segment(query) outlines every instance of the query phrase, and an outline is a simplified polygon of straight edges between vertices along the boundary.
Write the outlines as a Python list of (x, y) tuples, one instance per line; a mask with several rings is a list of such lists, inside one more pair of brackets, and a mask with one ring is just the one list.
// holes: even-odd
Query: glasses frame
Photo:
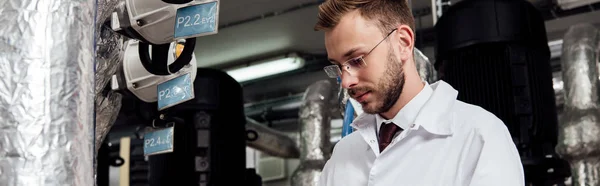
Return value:
[[(330, 65), (326, 66), (323, 68), (324, 70), (330, 78), (337, 78), (342, 76), (342, 69), (347, 72), (352, 76), (353, 76), (355, 72), (359, 69), (364, 66), (368, 66), (364, 58), (367, 56), (375, 49), (384, 41), (395, 31), (398, 29), (393, 29), (367, 53), (350, 59), (338, 65)], [(349, 65), (349, 62), (354, 60), (360, 60), (360, 61), (363, 66), (355, 67), (351, 65)], [(358, 68), (355, 70), (351, 70), (355, 68)]]

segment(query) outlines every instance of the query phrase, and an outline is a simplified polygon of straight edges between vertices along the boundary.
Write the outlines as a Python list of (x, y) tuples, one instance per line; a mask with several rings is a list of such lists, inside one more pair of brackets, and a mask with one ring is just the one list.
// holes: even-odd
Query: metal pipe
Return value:
[(564, 108), (559, 126), (559, 139), (556, 150), (560, 157), (566, 160), (570, 163), (572, 175), (572, 184), (576, 186), (600, 185), (600, 121), (599, 86), (597, 62), (598, 60), (598, 42), (600, 38), (598, 30), (591, 25), (587, 24), (579, 24), (570, 27), (564, 37), (563, 51), (563, 55), (561, 59), (564, 91)]
[(414, 49), (414, 53), (415, 65), (420, 76), (422, 80), (422, 81), (426, 81), (431, 84), (432, 83), (433, 83), (437, 80), (436, 73), (432, 64), (428, 58), (428, 57), (423, 54), (419, 49), (415, 48)]
[(55, 0), (51, 1), (35, 0), (10, 0), (1, 2), (0, 37), (0, 185), (5, 186), (37, 185), (50, 186), (68, 185), (85, 186), (94, 185), (93, 164), (94, 154), (94, 44), (94, 16), (96, 9), (96, 0)]
[[(97, 20), (96, 43), (96, 51), (95, 55), (96, 63), (95, 84), (96, 120), (95, 141), (96, 153), (101, 145), (101, 144), (115, 122), (121, 107), (122, 94), (107, 91), (107, 86), (110, 86), (111, 76), (116, 73), (119, 66), (121, 66), (124, 49), (122, 36), (114, 32), (109, 28), (100, 24), (104, 21)], [(98, 5), (113, 6), (119, 1), (114, 0), (107, 0)], [(108, 16), (112, 9), (105, 7), (100, 8), (97, 10), (102, 12), (103, 16)]]
[(335, 93), (334, 84), (327, 80), (321, 80), (310, 85), (305, 92), (304, 101), (299, 111), (300, 133), (300, 165), (293, 173), (291, 181), (291, 186), (312, 186), (317, 185), (321, 171), (331, 154), (330, 129), (331, 131), (331, 113), (330, 108), (332, 100), (336, 98), (334, 95)]
[[(116, 120), (121, 107), (121, 103), (122, 95), (118, 93), (106, 91), (106, 87), (110, 85), (112, 75), (115, 74), (122, 61), (123, 49), (123, 36), (114, 32), (104, 23), (108, 19), (120, 0), (102, 0), (97, 2), (95, 29), (95, 85), (94, 89), (95, 101), (95, 144), (94, 155), (97, 155), (102, 143), (114, 124)], [(94, 176), (96, 178), (97, 162), (95, 157), (93, 163)]]
[(269, 128), (250, 118), (246, 118), (246, 130), (248, 135), (247, 146), (254, 148), (272, 156), (284, 158), (299, 158), (300, 154), (299, 148), (294, 140), (288, 136), (278, 131)]

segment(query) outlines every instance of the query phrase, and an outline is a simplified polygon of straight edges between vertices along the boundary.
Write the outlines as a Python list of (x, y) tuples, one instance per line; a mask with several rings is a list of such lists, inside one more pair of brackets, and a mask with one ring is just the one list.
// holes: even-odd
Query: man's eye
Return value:
[(348, 62), (348, 66), (349, 65), (353, 67), (360, 67), (362, 64), (362, 57), (357, 57), (352, 59), (351, 58)]

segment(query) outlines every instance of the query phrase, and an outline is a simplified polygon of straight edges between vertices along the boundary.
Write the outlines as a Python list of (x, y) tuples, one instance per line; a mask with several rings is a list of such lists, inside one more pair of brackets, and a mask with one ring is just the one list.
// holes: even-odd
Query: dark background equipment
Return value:
[(246, 146), (245, 129), (245, 119), (242, 96), (242, 88), (236, 81), (224, 72), (217, 70), (199, 68), (194, 83), (194, 99), (161, 111), (163, 122), (175, 122), (174, 137), (174, 151), (170, 153), (149, 156), (149, 180), (151, 186), (164, 186), (182, 182), (188, 185), (215, 186), (226, 185), (234, 185), (245, 178), (246, 171), (245, 150)]
[[(256, 174), (256, 170), (246, 168), (246, 117), (244, 112), (242, 90), (240, 84), (224, 72), (216, 69), (198, 68), (194, 85), (195, 98), (158, 112), (156, 103), (145, 103), (131, 94), (123, 93), (128, 97), (124, 100), (122, 109), (117, 122), (125, 122), (117, 126), (128, 126), (135, 129), (116, 128), (112, 130), (116, 138), (120, 135), (131, 136), (130, 157), (130, 185), (168, 186), (182, 183), (186, 185), (211, 186), (234, 185), (240, 181), (249, 186), (257, 186), (262, 185), (262, 178)], [(173, 152), (161, 154), (150, 155), (145, 158), (143, 149), (144, 143), (143, 137), (144, 128), (152, 126), (153, 119), (155, 128), (164, 128), (174, 123), (174, 145)], [(98, 186), (108, 186), (108, 166), (121, 166), (117, 163), (120, 158), (118, 152), (119, 144), (115, 144), (113, 139), (113, 144), (109, 147), (107, 141), (100, 150), (98, 160)]]
[(524, 167), (527, 184), (540, 185), (564, 184), (564, 179), (570, 175), (567, 162), (557, 158), (554, 148), (557, 143), (557, 117), (550, 62), (550, 56), (544, 22), (538, 10), (527, 1), (519, 0), (464, 0), (450, 7), (439, 20), (435, 27), (437, 36), (436, 57), (436, 66), (440, 79), (446, 81), (459, 91), (458, 99), (468, 103), (478, 105), (493, 113), (507, 125), (520, 154)]

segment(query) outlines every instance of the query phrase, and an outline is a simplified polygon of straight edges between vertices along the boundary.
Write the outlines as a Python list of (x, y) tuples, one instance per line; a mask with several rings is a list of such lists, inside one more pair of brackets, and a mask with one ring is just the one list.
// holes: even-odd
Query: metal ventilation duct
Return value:
[(334, 84), (327, 80), (322, 80), (314, 83), (307, 88), (303, 100), (304, 100), (299, 113), (300, 117), (299, 121), (301, 126), (300, 135), (300, 165), (293, 173), (291, 181), (291, 186), (313, 186), (317, 185), (321, 171), (331, 154), (330, 129), (331, 131), (331, 113), (330, 108), (332, 99), (336, 98), (334, 88)]
[(95, 95), (96, 118), (95, 135), (95, 147), (96, 153), (100, 147), (102, 142), (115, 122), (121, 107), (121, 103), (122, 95), (114, 92), (109, 92), (105, 89), (109, 83), (113, 74), (115, 74), (122, 61), (122, 56), (124, 51), (123, 38), (121, 35), (114, 32), (104, 23), (110, 16), (119, 1), (120, 0), (99, 0), (97, 7), (97, 14), (95, 26), (95, 39), (96, 43), (95, 64), (95, 85), (94, 89)]
[(598, 51), (600, 36), (598, 29), (588, 24), (579, 24), (571, 27), (564, 36), (563, 55), (561, 59), (564, 91), (564, 109), (559, 126), (559, 139), (556, 150), (559, 155), (570, 163), (573, 185), (600, 185), (600, 129), (599, 80), (598, 65), (597, 63), (599, 58)]
[(24, 185), (47, 186), (71, 185), (82, 186), (91, 186), (95, 184), (93, 171), (94, 153), (94, 38), (96, 0), (55, 0), (51, 1), (35, 0), (9, 0), (1, 2), (0, 35), (0, 186), (20, 186)]
[(432, 83), (434, 83), (437, 79), (437, 75), (432, 63), (430, 61), (427, 56), (424, 55), (419, 49), (415, 48), (414, 49), (414, 57), (416, 65), (416, 67), (422, 80), (427, 82), (431, 84)]

